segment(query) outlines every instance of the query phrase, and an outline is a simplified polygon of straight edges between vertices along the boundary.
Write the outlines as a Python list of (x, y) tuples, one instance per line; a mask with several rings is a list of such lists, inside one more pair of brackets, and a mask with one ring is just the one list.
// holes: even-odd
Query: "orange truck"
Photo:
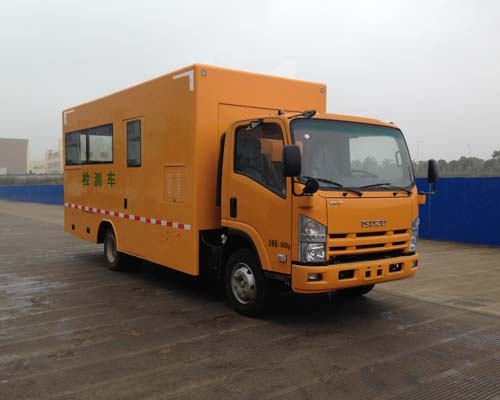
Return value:
[[(418, 205), (425, 202), (425, 194), (419, 194), (416, 188), (411, 159), (402, 132), (394, 124), (372, 119), (326, 113), (326, 88), (324, 84), (263, 75), (196, 64), (96, 100), (62, 111), (65, 158), (64, 176), (65, 230), (78, 238), (103, 244), (105, 261), (110, 270), (120, 269), (128, 256), (138, 257), (194, 276), (213, 275), (224, 280), (229, 303), (240, 313), (254, 317), (263, 312), (268, 298), (275, 287), (270, 281), (279, 281), (296, 293), (336, 292), (353, 295), (366, 295), (376, 284), (415, 276), (417, 269)], [(429, 162), (429, 183), (436, 182), (435, 161)]]

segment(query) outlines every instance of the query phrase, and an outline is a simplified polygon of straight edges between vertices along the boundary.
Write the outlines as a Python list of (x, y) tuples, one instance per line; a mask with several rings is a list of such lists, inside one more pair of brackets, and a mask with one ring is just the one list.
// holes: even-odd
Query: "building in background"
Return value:
[(14, 139), (0, 138), (0, 173), (7, 174), (26, 174), (28, 165), (28, 139)]
[(63, 159), (62, 140), (58, 140), (58, 149), (50, 149), (45, 152), (45, 161), (44, 159), (45, 167), (45, 174), (61, 174), (63, 171)]
[(46, 169), (45, 162), (44, 160), (42, 161), (31, 161), (29, 162), (28, 173), (31, 174), (37, 174), (37, 175), (46, 173)]
[(52, 149), (46, 150), (44, 155), (44, 159), (40, 161), (38, 160), (30, 160), (28, 166), (28, 173), (33, 175), (50, 174), (62, 174), (63, 170), (63, 157), (62, 140), (59, 140), (57, 149)]

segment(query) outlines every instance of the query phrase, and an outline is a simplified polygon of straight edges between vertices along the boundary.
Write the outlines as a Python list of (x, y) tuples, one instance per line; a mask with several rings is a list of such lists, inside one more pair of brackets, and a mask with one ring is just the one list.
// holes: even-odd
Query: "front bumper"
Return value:
[[(292, 264), (292, 288), (294, 292), (301, 293), (316, 293), (327, 292), (359, 286), (375, 284), (412, 277), (415, 275), (418, 269), (418, 254), (412, 254), (414, 255), (368, 261), (338, 264), (323, 266), (307, 266)], [(313, 276), (310, 274), (317, 274)]]

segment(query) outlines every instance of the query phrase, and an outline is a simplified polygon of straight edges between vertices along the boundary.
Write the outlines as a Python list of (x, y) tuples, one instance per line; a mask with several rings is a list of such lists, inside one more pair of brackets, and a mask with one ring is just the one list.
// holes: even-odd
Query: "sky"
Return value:
[(307, 0), (250, 0), (185, 1), (155, 0), (18, 0), (0, 2), (0, 73), (1, 119), (0, 138), (29, 138), (30, 160), (42, 160), (45, 150), (56, 147), (61, 134), (61, 114), (63, 110), (194, 63), (203, 63), (224, 67), (326, 83), (328, 87), (327, 112), (372, 117), (396, 123), (403, 131), (414, 160), (422, 161), (430, 158), (451, 160), (466, 156), (488, 159), (494, 150), (500, 150), (500, 0)]

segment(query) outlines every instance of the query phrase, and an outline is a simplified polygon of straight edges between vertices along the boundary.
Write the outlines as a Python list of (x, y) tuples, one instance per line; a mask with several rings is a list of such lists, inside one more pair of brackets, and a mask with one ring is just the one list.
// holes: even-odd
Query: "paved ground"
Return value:
[(0, 399), (378, 399), (500, 399), (500, 248), (422, 241), (419, 246), (422, 256), (421, 269), (415, 279), (382, 285), (363, 299), (353, 300), (329, 299), (325, 296), (282, 296), (273, 303), (270, 314), (264, 319), (258, 320), (242, 317), (227, 308), (222, 290), (206, 290), (195, 280), (147, 263), (139, 263), (128, 273), (112, 273), (104, 268), (101, 247), (77, 240), (62, 231), (62, 207), (0, 202)]

